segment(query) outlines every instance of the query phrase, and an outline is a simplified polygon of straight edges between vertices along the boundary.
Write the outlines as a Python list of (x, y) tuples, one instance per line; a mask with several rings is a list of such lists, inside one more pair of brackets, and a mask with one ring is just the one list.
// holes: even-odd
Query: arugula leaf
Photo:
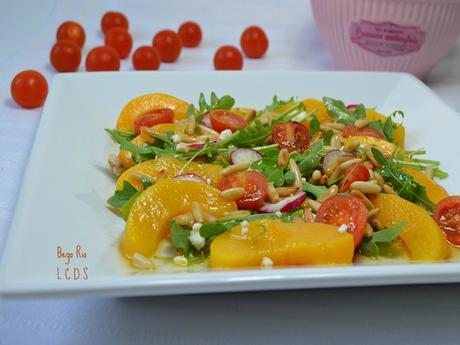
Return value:
[(333, 130), (328, 130), (324, 136), (324, 144), (329, 146), (331, 144), (331, 140), (334, 134)]
[(136, 199), (142, 194), (143, 190), (139, 190), (134, 194), (133, 194), (125, 204), (121, 207), (120, 212), (124, 220), (126, 221), (129, 215), (129, 213)]
[(105, 130), (111, 135), (112, 139), (120, 145), (120, 149), (125, 150), (127, 150), (134, 153), (143, 154), (152, 154), (152, 150), (150, 148), (142, 146), (138, 146), (130, 142), (126, 137), (119, 133), (119, 131), (106, 128)]
[(316, 199), (320, 198), (328, 189), (327, 187), (323, 186), (314, 185), (308, 182), (304, 182), (303, 186), (303, 190), (306, 192), (311, 194), (315, 196)]
[(267, 177), (269, 181), (273, 183), (275, 187), (279, 187), (284, 185), (284, 169), (279, 167), (277, 158), (262, 158), (262, 159), (255, 161), (251, 164), (251, 168), (259, 171), (263, 173)]
[(310, 177), (313, 172), (320, 164), (322, 156), (322, 151), (324, 144), (323, 140), (319, 140), (302, 154), (293, 154), (292, 157), (298, 165), (300, 171), (303, 176)]
[(133, 196), (139, 191), (127, 181), (123, 181), (123, 185), (121, 190), (117, 190), (115, 191), (113, 196), (110, 197), (107, 201), (107, 203), (111, 206), (115, 208), (122, 208), (130, 199)]
[(384, 135), (383, 129), (383, 125), (381, 121), (379, 120), (375, 120), (373, 121), (369, 121), (368, 126), (370, 128), (372, 128), (376, 130), (383, 135)]
[(393, 134), (393, 122), (391, 118), (392, 117), (387, 117), (387, 118), (383, 126), (383, 133), (388, 141), (393, 142), (394, 137)]
[(309, 131), (311, 136), (312, 136), (318, 132), (320, 132), (320, 123), (316, 115), (312, 113), (309, 125)]
[(268, 105), (263, 109), (261, 113), (268, 112), (273, 112), (277, 110), (283, 106), (290, 103), (294, 103), (295, 101), (294, 97), (292, 97), (289, 99), (285, 101), (284, 100), (280, 100), (277, 95), (274, 95), (272, 99), (272, 104)]
[(185, 257), (190, 257), (191, 246), (190, 242), (188, 238), (190, 236), (191, 230), (185, 229), (180, 226), (174, 221), (172, 221), (170, 227), (170, 236), (172, 244), (176, 249), (183, 253)]
[(136, 135), (135, 133), (123, 131), (115, 129), (112, 129), (112, 131), (116, 133), (120, 136), (126, 139), (126, 140), (130, 141), (136, 137)]
[(231, 109), (235, 103), (235, 99), (229, 95), (225, 95), (220, 98), (214, 93), (216, 92), (211, 92), (210, 99), (210, 103), (208, 104), (203, 93), (200, 93), (198, 104), (199, 106), (199, 111), (197, 111), (193, 108), (189, 108), (190, 112), (194, 111), (197, 122), (200, 122), (203, 115), (208, 112), (212, 110), (219, 109)]
[(406, 224), (407, 223), (403, 222), (392, 226), (392, 227), (374, 232), (370, 238), (365, 237), (362, 241), (359, 248), (359, 252), (364, 255), (373, 257), (377, 257), (384, 254), (388, 249), (388, 245), (395, 241), (401, 231), (405, 228)]
[(363, 104), (359, 104), (355, 110), (352, 111), (347, 109), (343, 101), (338, 100), (328, 97), (323, 97), (323, 102), (330, 116), (334, 118), (337, 122), (342, 123), (347, 125), (352, 124), (358, 119), (364, 118), (366, 115), (366, 110)]

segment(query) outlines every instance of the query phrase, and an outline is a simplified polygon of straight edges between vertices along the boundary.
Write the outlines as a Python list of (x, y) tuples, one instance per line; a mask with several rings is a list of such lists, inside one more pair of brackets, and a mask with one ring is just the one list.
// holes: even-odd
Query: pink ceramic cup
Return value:
[(402, 71), (411, 73), (418, 77), (423, 79), (438, 61), (456, 44), (460, 31), (460, 0), (311, 0), (312, 7), (317, 27), (324, 41), (334, 58), (338, 69), (359, 70)]

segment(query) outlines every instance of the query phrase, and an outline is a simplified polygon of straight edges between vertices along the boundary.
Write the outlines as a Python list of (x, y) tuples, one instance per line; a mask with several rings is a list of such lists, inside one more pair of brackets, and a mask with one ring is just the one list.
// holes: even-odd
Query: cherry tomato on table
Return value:
[(56, 37), (57, 41), (66, 40), (70, 40), (77, 44), (81, 49), (85, 42), (86, 37), (85, 32), (83, 28), (79, 23), (71, 21), (66, 21), (60, 25), (56, 33)]
[(33, 108), (40, 107), (44, 102), (47, 96), (48, 90), (48, 85), (46, 80), (42, 74), (33, 70), (26, 70), (17, 74), (13, 79), (10, 86), (10, 89), (13, 100), (20, 106), (24, 108)]
[(68, 40), (61, 40), (56, 43), (53, 47), (50, 53), (50, 61), (52, 66), (59, 72), (73, 72), (77, 70), (80, 64), (81, 60), (81, 51), (79, 46), (75, 42)]
[(101, 46), (92, 49), (87, 55), (85, 64), (87, 71), (118, 71), (120, 68), (120, 59), (117, 53), (113, 48), (106, 46)]
[(178, 34), (171, 30), (162, 30), (155, 35), (153, 39), (152, 45), (157, 49), (160, 55), (161, 61), (166, 62), (172, 62), (176, 61), (179, 56), (181, 52), (182, 46), (182, 40)]
[(214, 66), (216, 70), (241, 70), (243, 67), (243, 58), (241, 52), (234, 46), (227, 45), (219, 48), (216, 52), (214, 56)]
[(317, 212), (316, 221), (319, 222), (340, 226), (344, 224), (348, 226), (348, 232), (353, 235), (355, 247), (357, 247), (361, 242), (365, 231), (367, 220), (367, 209), (363, 202), (359, 198), (349, 195), (339, 195), (327, 199), (323, 202)]
[(257, 26), (251, 26), (246, 28), (242, 34), (240, 40), (240, 44), (245, 55), (250, 58), (260, 58), (266, 53), (269, 44), (268, 39), (263, 29)]
[(438, 203), (435, 208), (433, 215), (433, 217), (438, 224), (444, 232), (449, 243), (453, 246), (460, 247), (460, 196), (449, 196)]
[(118, 27), (123, 28), (127, 30), (129, 29), (129, 22), (127, 18), (123, 13), (119, 12), (110, 11), (105, 13), (101, 20), (101, 28), (104, 34), (106, 34), (111, 28)]
[(243, 209), (257, 210), (262, 206), (267, 198), (268, 192), (268, 180), (265, 175), (257, 171), (244, 171), (242, 172), (235, 172), (224, 177), (219, 181), (218, 188), (222, 191), (232, 188), (240, 187), (245, 189), (246, 193), (241, 198), (236, 201), (238, 208)]
[(286, 148), (290, 152), (297, 151), (303, 153), (308, 147), (310, 140), (309, 129), (303, 125), (297, 122), (293, 121), (288, 121), (288, 122), (275, 125), (272, 130), (272, 142), (277, 144), (281, 149)]
[(192, 21), (187, 21), (189, 22), (184, 22), (179, 28), (178, 33), (181, 38), (184, 47), (196, 47), (200, 44), (202, 37), (202, 32), (200, 27), (197, 23)]
[(105, 44), (115, 49), (121, 59), (128, 57), (133, 45), (133, 41), (131, 36), (127, 30), (119, 27), (114, 27), (116, 28), (112, 28), (106, 32), (105, 40)]
[(339, 192), (343, 193), (349, 190), (352, 183), (358, 181), (365, 181), (365, 182), (369, 181), (370, 177), (370, 175), (369, 171), (365, 165), (361, 164), (355, 164), (347, 169), (345, 172), (344, 177), (341, 182)]
[(149, 46), (141, 46), (135, 50), (134, 55), (133, 53), (132, 60), (133, 66), (135, 70), (158, 70), (160, 65), (160, 56), (156, 48)]
[(385, 139), (384, 135), (375, 129), (369, 127), (359, 128), (353, 125), (347, 125), (343, 130), (341, 135), (345, 138), (352, 136), (367, 136), (374, 137), (378, 139)]
[(211, 124), (213, 129), (219, 132), (221, 132), (228, 129), (234, 132), (240, 128), (246, 127), (246, 121), (240, 116), (227, 110), (213, 110), (209, 112)]
[(135, 134), (139, 135), (141, 131), (141, 127), (145, 126), (146, 127), (151, 127), (163, 123), (172, 123), (174, 119), (174, 114), (172, 110), (168, 108), (162, 108), (160, 109), (156, 109), (148, 113), (140, 115), (135, 119), (134, 126)]

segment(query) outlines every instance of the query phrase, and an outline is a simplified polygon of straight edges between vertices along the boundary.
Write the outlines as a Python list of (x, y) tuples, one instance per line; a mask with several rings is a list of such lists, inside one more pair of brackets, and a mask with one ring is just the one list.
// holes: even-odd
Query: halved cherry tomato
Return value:
[(293, 121), (288, 121), (288, 122), (275, 125), (272, 130), (272, 142), (278, 144), (281, 149), (286, 148), (290, 152), (297, 151), (301, 153), (305, 151), (308, 147), (310, 141), (310, 137), (308, 128), (301, 124), (297, 122)]
[(246, 121), (240, 116), (230, 111), (226, 110), (213, 110), (209, 112), (210, 119), (213, 129), (219, 132), (228, 129), (234, 132), (240, 128), (246, 127)]
[(251, 26), (246, 28), (242, 34), (240, 40), (240, 44), (243, 51), (247, 57), (252, 58), (260, 58), (266, 53), (269, 44), (268, 39), (263, 29), (257, 26)]
[(163, 123), (172, 123), (174, 118), (174, 114), (172, 110), (168, 108), (162, 108), (160, 109), (156, 109), (148, 113), (139, 115), (134, 122), (134, 126), (135, 134), (139, 135), (141, 131), (141, 127), (151, 127)]
[(184, 48), (185, 47), (196, 47), (200, 44), (202, 37), (202, 32), (200, 27), (197, 23), (192, 21), (187, 21), (189, 22), (184, 22), (179, 28), (178, 33), (182, 40)]
[(323, 202), (317, 212), (316, 221), (329, 224), (340, 226), (344, 224), (348, 226), (348, 232), (353, 235), (355, 247), (357, 247), (361, 242), (364, 234), (367, 221), (367, 209), (363, 202), (359, 198), (349, 195), (339, 195), (327, 199)]
[(105, 40), (105, 44), (115, 49), (121, 59), (128, 57), (130, 52), (132, 48), (133, 42), (132, 38), (130, 34), (126, 29), (118, 27), (114, 27), (106, 32)]
[(243, 67), (243, 57), (241, 53), (238, 48), (233, 46), (227, 45), (219, 48), (216, 52), (213, 61), (215, 70), (241, 70)]
[(123, 13), (119, 12), (110, 11), (105, 13), (101, 20), (101, 28), (104, 34), (105, 34), (112, 28), (116, 27), (120, 27), (125, 29), (128, 30), (129, 26), (129, 22), (127, 18)]
[(367, 136), (374, 137), (380, 139), (385, 139), (384, 135), (375, 129), (369, 127), (359, 128), (354, 125), (347, 125), (343, 130), (341, 135), (345, 138), (352, 136)]
[(460, 247), (460, 196), (449, 196), (438, 203), (435, 208), (433, 215), (433, 217), (438, 224), (444, 232), (449, 243), (453, 246)]
[(235, 172), (224, 177), (219, 181), (218, 188), (222, 191), (232, 188), (240, 187), (245, 189), (246, 193), (241, 198), (236, 201), (238, 208), (243, 209), (257, 210), (262, 206), (267, 198), (268, 190), (268, 184), (269, 182), (265, 175), (257, 171), (245, 171), (241, 172)]
[(61, 24), (58, 29), (56, 33), (56, 37), (57, 41), (66, 40), (70, 40), (74, 42), (81, 48), (82, 48), (85, 42), (86, 37), (85, 32), (83, 28), (79, 23), (72, 21), (66, 21)]
[(339, 192), (343, 193), (349, 190), (352, 183), (358, 181), (369, 181), (370, 177), (369, 171), (364, 164), (355, 164), (347, 169), (345, 172), (344, 177), (341, 182)]

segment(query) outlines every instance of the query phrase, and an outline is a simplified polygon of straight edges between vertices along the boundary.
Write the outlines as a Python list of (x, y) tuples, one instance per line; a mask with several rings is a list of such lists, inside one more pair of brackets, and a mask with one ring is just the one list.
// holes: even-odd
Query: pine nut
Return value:
[(280, 198), (281, 197), (286, 197), (292, 195), (296, 193), (298, 189), (297, 186), (289, 186), (287, 187), (281, 187), (275, 188), (276, 191)]
[(108, 158), (108, 162), (111, 168), (117, 167), (121, 167), (122, 165), (122, 163), (118, 156), (114, 154), (110, 154)]
[(308, 199), (309, 204), (312, 210), (316, 212), (317, 210), (318, 212), (318, 210), (321, 205), (321, 203), (316, 201), (312, 199)]
[(289, 163), (290, 156), (289, 155), (289, 151), (285, 148), (284, 148), (280, 150), (278, 157), (278, 166), (281, 168), (286, 168)]
[(361, 162), (361, 160), (360, 158), (356, 158), (354, 159), (350, 159), (340, 164), (340, 167), (342, 171), (346, 170), (347, 169), (353, 165)]
[(305, 222), (310, 223), (316, 222), (315, 221), (315, 217), (312, 212), (311, 208), (308, 208), (304, 209), (304, 218)]
[(320, 180), (321, 176), (321, 171), (319, 170), (315, 170), (314, 172), (313, 170), (312, 176), (311, 178), (313, 182), (315, 182), (319, 180)]
[(225, 176), (235, 172), (238, 172), (247, 170), (249, 168), (250, 164), (249, 162), (245, 162), (243, 163), (233, 164), (225, 168), (220, 171), (220, 175)]
[(377, 182), (380, 186), (384, 186), (385, 182), (381, 175), (376, 171), (373, 171), (374, 178), (375, 178)]
[(344, 151), (349, 152), (353, 152), (360, 146), (360, 142), (356, 140), (351, 140), (346, 143), (344, 147)]
[(364, 194), (371, 194), (378, 193), (383, 189), (377, 184), (373, 184), (375, 183), (360, 181), (355, 181), (350, 185), (351, 190), (358, 190)]
[(200, 205), (198, 202), (194, 201), (193, 203), (192, 201), (192, 212), (195, 222), (202, 223), (206, 222), (205, 221), (205, 217), (202, 210)]
[(373, 230), (372, 226), (368, 223), (366, 223), (365, 231), (364, 236), (368, 237), (372, 237), (374, 231)]
[(353, 190), (349, 193), (352, 195), (361, 199), (361, 200), (369, 210), (371, 210), (375, 208), (375, 206), (363, 193), (358, 190)]
[(370, 146), (369, 145), (366, 149), (366, 154), (369, 160), (374, 166), (378, 168), (382, 167), (382, 165), (376, 161), (374, 157)]
[(177, 215), (171, 219), (176, 222), (178, 225), (183, 226), (191, 226), (194, 222), (194, 217), (191, 211), (186, 213)]
[(390, 194), (398, 196), (398, 194), (393, 188), (386, 184), (384, 184), (383, 187), (383, 192), (387, 194)]
[(133, 254), (132, 261), (133, 266), (140, 269), (152, 269), (155, 267), (154, 262), (143, 255), (136, 252), (136, 253)]
[(198, 125), (198, 130), (199, 128), (200, 133), (214, 137), (218, 138), (217, 137), (219, 136), (219, 132), (216, 131), (210, 128), (203, 125)]
[(373, 218), (379, 214), (380, 210), (380, 208), (375, 208), (373, 209), (369, 211), (368, 210), (367, 218), (368, 220)]
[(341, 134), (337, 133), (336, 133), (332, 136), (331, 141), (331, 147), (336, 148), (334, 149), (339, 149), (341, 146), (341, 141), (342, 137)]
[(332, 185), (325, 193), (321, 195), (318, 199), (319, 202), (322, 202), (328, 199), (337, 195), (338, 191), (338, 186), (336, 185)]
[(205, 212), (202, 213), (204, 214), (206, 221), (206, 223), (213, 223), (217, 221), (218, 219), (219, 218), (215, 216), (207, 213)]
[(345, 125), (341, 123), (333, 122), (327, 122), (325, 123), (324, 124), (324, 125), (329, 127), (333, 129), (335, 129), (341, 131), (345, 128)]
[(303, 185), (302, 181), (302, 177), (299, 169), (296, 162), (292, 159), (290, 159), (289, 162), (289, 167), (292, 173), (294, 174), (295, 178), (295, 186), (299, 187), (299, 188)]
[(277, 203), (280, 199), (280, 198), (273, 184), (274, 183), (269, 183), (268, 188), (268, 196), (271, 202), (273, 203)]
[(237, 200), (243, 196), (246, 192), (244, 188), (238, 187), (234, 188), (231, 188), (220, 192), (220, 196), (223, 198), (227, 200), (233, 201)]
[(191, 115), (187, 117), (187, 124), (185, 130), (186, 133), (190, 135), (193, 135), (195, 131), (196, 121), (195, 116)]
[(359, 119), (354, 122), (354, 126), (360, 129), (360, 128), (364, 128), (364, 127), (368, 126), (369, 123), (367, 119)]
[(366, 161), (363, 163), (366, 168), (370, 169), (374, 169), (374, 165), (369, 161)]

